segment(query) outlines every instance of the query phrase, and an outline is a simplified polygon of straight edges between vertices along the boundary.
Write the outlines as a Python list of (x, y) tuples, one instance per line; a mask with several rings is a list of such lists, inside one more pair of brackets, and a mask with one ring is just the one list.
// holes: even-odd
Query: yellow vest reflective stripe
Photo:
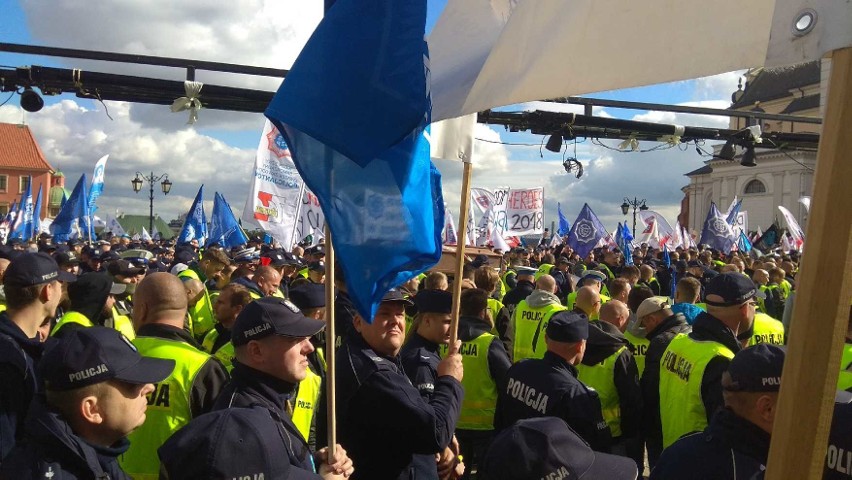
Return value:
[[(492, 431), (497, 399), (497, 387), (489, 369), (488, 354), (491, 344), (497, 337), (490, 333), (484, 333), (470, 341), (462, 343), (460, 351), (462, 358), (465, 375), (462, 382), (465, 394), (463, 398), (459, 420), (456, 427), (463, 430)], [(447, 346), (442, 345), (442, 355), (446, 354)]]
[(578, 370), (578, 377), (583, 383), (597, 391), (600, 398), (603, 417), (610, 429), (612, 437), (620, 437), (622, 433), (620, 423), (620, 399), (614, 381), (614, 371), (617, 358), (628, 348), (622, 347), (597, 365), (589, 366), (581, 363), (576, 366)]
[(67, 324), (74, 323), (87, 327), (91, 327), (95, 326), (93, 322), (80, 312), (73, 311), (69, 311), (62, 316), (50, 333), (51, 336), (55, 336), (59, 330)]
[[(196, 304), (187, 309), (191, 319), (190, 329), (193, 336), (197, 339), (202, 339), (210, 329), (212, 329), (215, 322), (212, 307), (212, 303), (207, 288), (205, 287), (202, 295)], [(191, 278), (201, 281), (197, 273), (191, 269), (182, 270), (178, 275), (179, 278)]]
[(551, 271), (554, 266), (553, 264), (541, 264), (538, 269), (534, 275), (534, 279), (537, 281), (541, 276), (546, 274), (549, 275)]
[(311, 423), (320, 398), (322, 379), (308, 367), (306, 377), (299, 384), (298, 390), (293, 407), (292, 421), (307, 442), (309, 438)]
[(217, 358), (226, 368), (229, 373), (232, 371), (233, 367), (232, 360), (235, 356), (233, 344), (229, 341), (222, 345), (215, 351), (213, 351), (213, 347), (218, 339), (219, 335), (219, 331), (213, 327), (205, 336), (202, 342), (202, 347), (206, 353), (210, 354)]
[(697, 341), (682, 333), (675, 336), (666, 350), (660, 363), (660, 412), (663, 436), (663, 448), (667, 447), (685, 434), (703, 430), (707, 425), (707, 416), (701, 394), (701, 385), (704, 371), (708, 363), (714, 358), (720, 356), (730, 359), (734, 356), (733, 352), (722, 344), (711, 341)]
[(635, 360), (640, 378), (642, 376), (645, 366), (646, 354), (650, 341), (645, 338), (638, 337), (625, 330), (624, 335), (633, 347), (631, 351)]
[(498, 316), (500, 311), (503, 307), (503, 303), (498, 300), (490, 297), (487, 300), (487, 305), (489, 310), (491, 314), (492, 322), (496, 322)]
[(124, 471), (135, 479), (157, 479), (159, 475), (159, 462), (156, 450), (176, 431), (191, 421), (190, 398), (191, 386), (197, 374), (209, 359), (209, 355), (183, 342), (153, 337), (139, 336), (132, 342), (143, 356), (165, 359), (174, 359), (176, 364), (172, 374), (164, 381), (155, 385), (155, 390), (148, 397), (148, 404), (145, 423), (127, 437), (131, 442), (131, 448), (118, 459)]
[(131, 340), (135, 339), (136, 335), (133, 326), (132, 321), (129, 316), (121, 315), (118, 311), (116, 307), (112, 307), (112, 318), (110, 327), (114, 328), (120, 332), (126, 337)]
[(756, 312), (754, 319), (754, 329), (753, 334), (750, 339), (747, 346), (751, 346), (760, 343), (766, 343), (776, 345), (784, 345), (785, 339), (785, 330), (783, 324), (779, 321), (764, 313)]
[(525, 299), (517, 305), (513, 315), (514, 330), (513, 357), (514, 362), (529, 358), (542, 358), (546, 350), (545, 339), (545, 333), (549, 319), (557, 312), (568, 310), (565, 306), (558, 304), (549, 304), (542, 307), (534, 308), (529, 305)]
[(297, 275), (302, 277), (306, 279), (309, 278), (308, 271), (309, 273), (309, 269), (306, 267), (305, 267), (298, 272)]
[(852, 344), (845, 343), (843, 349), (841, 363), (841, 369), (838, 381), (838, 390), (848, 390), (852, 389)]

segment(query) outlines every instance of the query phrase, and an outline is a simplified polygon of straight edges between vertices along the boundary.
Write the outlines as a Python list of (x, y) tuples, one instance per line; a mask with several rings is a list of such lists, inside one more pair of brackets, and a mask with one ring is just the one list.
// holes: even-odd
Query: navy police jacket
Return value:
[(401, 350), (400, 358), (404, 371), (414, 386), (427, 402), (431, 399), (437, 379), (437, 366), (441, 360), (437, 345), (415, 332)]
[[(437, 468), (434, 454), (444, 449), (451, 441), (459, 415), (463, 392), (462, 384), (449, 375), (437, 378), (431, 400), (425, 400), (405, 375), (398, 357), (381, 356), (374, 352), (358, 332), (350, 332), (337, 354), (337, 402), (338, 442), (345, 448), (355, 467), (352, 480), (367, 479), (404, 480), (437, 479)], [(325, 419), (321, 415), (317, 424), (318, 446), (327, 444)], [(325, 411), (327, 401), (324, 391), (319, 411)]]
[(562, 419), (596, 451), (608, 452), (612, 441), (609, 428), (602, 416), (600, 400), (598, 394), (577, 379), (577, 369), (561, 357), (551, 352), (545, 352), (543, 359), (526, 359), (512, 366), (508, 371), (505, 387), (498, 392), (498, 396), (494, 424), (495, 430), (501, 430), (523, 419), (547, 416), (554, 416)]

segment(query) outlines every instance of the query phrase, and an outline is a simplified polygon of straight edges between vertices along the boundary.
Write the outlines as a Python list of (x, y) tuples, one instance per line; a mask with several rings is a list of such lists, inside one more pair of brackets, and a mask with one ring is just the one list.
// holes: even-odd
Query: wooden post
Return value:
[(848, 160), (852, 147), (852, 47), (834, 51), (824, 121), (820, 139), (810, 216), (807, 226), (806, 243), (800, 271), (779, 400), (773, 429), (766, 480), (822, 478), (839, 368), (841, 351), (849, 313), (852, 282), (852, 214), (850, 190), (852, 183), (852, 163)]
[(333, 462), (337, 442), (336, 427), (336, 388), (335, 384), (336, 374), (335, 360), (336, 356), (335, 299), (335, 256), (332, 243), (331, 232), (326, 222), (325, 233), (325, 264), (326, 268), (325, 281), (326, 315), (325, 314), (326, 328), (325, 334), (326, 340), (326, 350), (325, 354), (326, 366), (327, 410), (328, 447), (329, 451), (328, 456), (330, 463)]
[(462, 288), (462, 276), (464, 265), (464, 255), (466, 240), (466, 233), (469, 209), (470, 207), (470, 180), (472, 172), (472, 166), (470, 158), (465, 158), (463, 161), (463, 172), (462, 187), (457, 238), (456, 253), (456, 264), (455, 277), (453, 285), (453, 293), (452, 316), (450, 330), (450, 345), (453, 346), (458, 338), (458, 331), (460, 304), (460, 297)]

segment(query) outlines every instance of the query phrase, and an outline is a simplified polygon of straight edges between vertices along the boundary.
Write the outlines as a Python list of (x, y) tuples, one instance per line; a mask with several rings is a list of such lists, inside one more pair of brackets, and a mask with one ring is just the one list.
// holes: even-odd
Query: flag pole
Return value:
[[(288, 250), (292, 251), (294, 246), (299, 243), (300, 239), (297, 240), (295, 237), (298, 230), (298, 225), (303, 198), (305, 190), (305, 184), (303, 180), (301, 183), (300, 190), (296, 207), (294, 218), (294, 224), (290, 242), (291, 244), (288, 248)], [(332, 288), (333, 290), (333, 283)]]
[(458, 332), (460, 305), (460, 297), (462, 288), (462, 279), (464, 264), (467, 228), (467, 224), (470, 205), (470, 181), (472, 173), (472, 164), (469, 156), (463, 157), (463, 176), (459, 217), (459, 226), (457, 230), (456, 259), (456, 265), (455, 276), (453, 284), (453, 298), (450, 331), (450, 346), (454, 345), (458, 337)]
[(337, 442), (336, 427), (336, 369), (335, 362), (336, 358), (335, 299), (335, 257), (330, 228), (326, 222), (325, 231), (325, 258), (326, 266), (325, 285), (326, 307), (326, 330), (325, 334), (326, 344), (325, 359), (326, 357), (327, 418), (329, 463), (333, 462)]
[(825, 114), (818, 150), (813, 189), (812, 208), (807, 225), (808, 244), (803, 254), (787, 349), (768, 460), (766, 480), (821, 478), (826, 461), (827, 441), (832, 418), (838, 371), (852, 297), (852, 278), (848, 274), (852, 269), (852, 210), (848, 206), (848, 186), (852, 181), (852, 163), (845, 160), (852, 147), (852, 137), (848, 133), (848, 125), (852, 124), (852, 47), (833, 51)]

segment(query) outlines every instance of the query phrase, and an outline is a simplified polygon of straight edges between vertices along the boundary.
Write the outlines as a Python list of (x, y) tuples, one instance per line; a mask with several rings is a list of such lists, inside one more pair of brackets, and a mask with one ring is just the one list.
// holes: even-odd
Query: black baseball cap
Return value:
[(304, 283), (289, 290), (289, 299), (301, 310), (324, 307), (326, 306), (325, 286), (321, 284), (309, 283)]
[(325, 328), (325, 322), (308, 318), (303, 315), (297, 306), (288, 300), (276, 297), (265, 297), (249, 303), (241, 311), (237, 317), (232, 330), (232, 342), (234, 346), (244, 345), (253, 340), (257, 340), (272, 335), (276, 335), (295, 338), (311, 337)]
[(52, 257), (45, 253), (41, 252), (37, 253), (24, 253), (19, 255), (12, 260), (5, 273), (3, 281), (6, 284), (26, 287), (54, 281), (68, 282), (72, 282), (76, 281), (77, 277), (70, 273), (60, 270), (58, 264)]
[(325, 263), (322, 261), (315, 261), (308, 264), (308, 270), (313, 271), (315, 271), (325, 273)]
[(227, 408), (202, 415), (172, 435), (158, 450), (161, 466), (170, 480), (250, 478), (286, 479), (318, 478), (306, 470), (292, 468), (275, 422), (270, 422), (268, 412), (260, 407), (247, 408)]
[(783, 367), (786, 351), (785, 347), (766, 343), (761, 343), (741, 350), (737, 353), (731, 361), (727, 371), (731, 379), (731, 383), (723, 386), (725, 390), (739, 392), (777, 392), (780, 388)]
[(588, 318), (585, 314), (569, 311), (560, 311), (552, 316), (546, 328), (546, 336), (552, 340), (560, 342), (572, 343), (587, 339), (589, 334), (589, 323)]
[(74, 389), (114, 379), (133, 384), (144, 384), (161, 382), (170, 376), (175, 366), (175, 360), (143, 357), (129, 340), (118, 331), (107, 327), (94, 326), (86, 328), (73, 329), (53, 343), (45, 352), (39, 366), (42, 377), (48, 390), (60, 391)]
[(694, 260), (692, 260), (687, 263), (688, 268), (704, 268), (704, 265), (699, 262), (700, 261)]
[(414, 304), (402, 291), (396, 288), (391, 288), (383, 297), (380, 303), (391, 302), (400, 302), (404, 303), (409, 306), (413, 306)]
[(65, 251), (55, 254), (55, 259), (59, 265), (66, 265), (70, 264), (73, 265), (81, 263), (79, 257), (73, 250), (68, 250), (70, 251)]
[(414, 304), (418, 313), (433, 313), (448, 314), (452, 312), (452, 306), (453, 296), (451, 292), (445, 290), (433, 289), (424, 289), (417, 293), (413, 298)]
[(539, 417), (521, 420), (497, 434), (483, 459), (480, 470), (484, 478), (491, 480), (527, 480), (535, 478), (555, 478), (597, 480), (635, 480), (638, 474), (635, 462), (630, 458), (593, 451), (589, 445), (559, 417)]
[(119, 275), (127, 277), (142, 274), (146, 272), (146, 267), (137, 265), (129, 260), (123, 259), (119, 259), (110, 263), (107, 268), (108, 273), (113, 276)]
[[(765, 294), (757, 288), (751, 279), (741, 273), (735, 272), (726, 272), (728, 273), (719, 274), (710, 279), (705, 289), (705, 303), (712, 306), (723, 307), (739, 305), (752, 298), (765, 298)], [(721, 297), (722, 301), (711, 300), (711, 296)]]

